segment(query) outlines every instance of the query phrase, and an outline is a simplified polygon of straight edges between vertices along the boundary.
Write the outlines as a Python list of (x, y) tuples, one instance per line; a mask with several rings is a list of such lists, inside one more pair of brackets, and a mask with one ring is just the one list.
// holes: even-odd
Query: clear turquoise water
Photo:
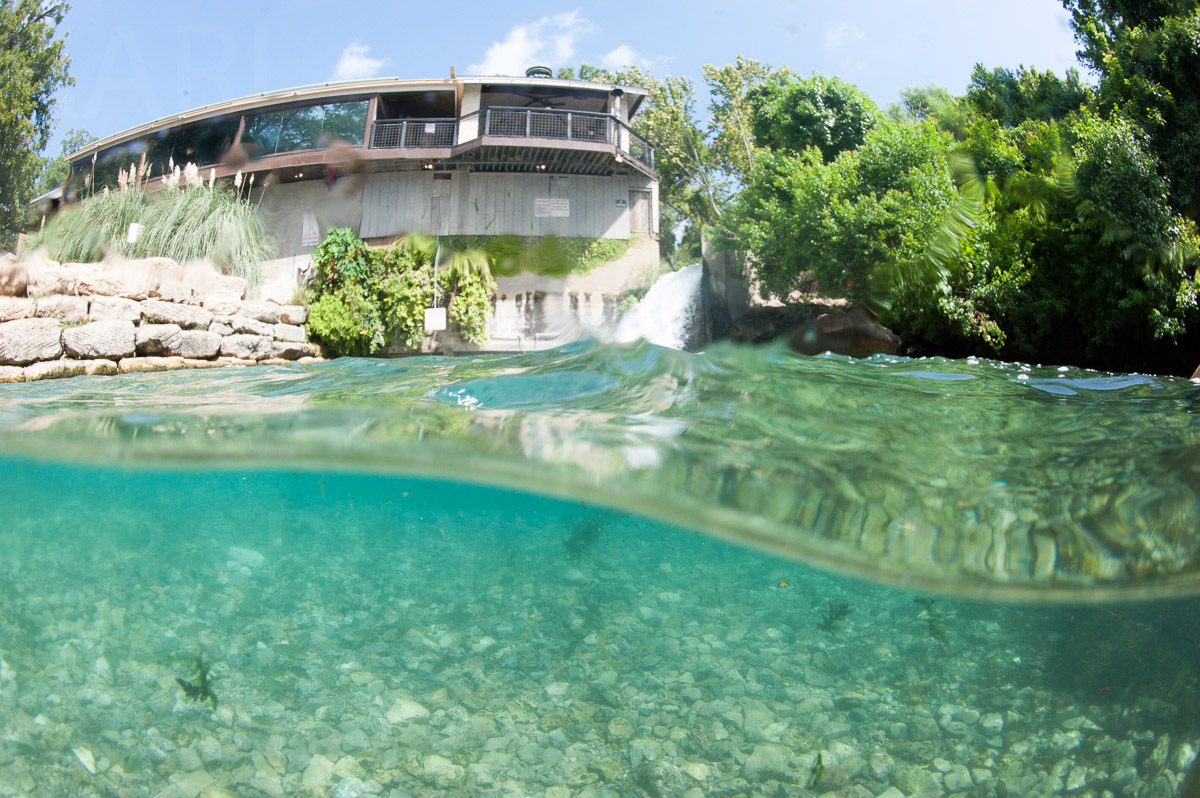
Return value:
[[(493, 795), (497, 796), (756, 795), (1171, 795), (1197, 744), (1200, 608), (1194, 598), (1197, 501), (1196, 385), (1177, 380), (978, 362), (795, 358), (781, 348), (716, 348), (705, 355), (589, 344), (534, 356), (336, 362), (306, 367), (192, 371), (0, 386), (0, 795)], [(191, 700), (177, 679), (197, 684), (196, 656), (211, 666), (214, 700)]]

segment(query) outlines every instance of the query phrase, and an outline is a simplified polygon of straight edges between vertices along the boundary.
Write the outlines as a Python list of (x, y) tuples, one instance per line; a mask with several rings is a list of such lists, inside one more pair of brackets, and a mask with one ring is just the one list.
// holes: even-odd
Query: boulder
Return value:
[(36, 361), (57, 359), (62, 353), (62, 325), (54, 318), (32, 318), (0, 323), (0, 365), (26, 365)]
[(167, 355), (174, 355), (194, 359), (207, 359), (216, 357), (221, 348), (222, 337), (213, 332), (197, 330), (182, 330), (169, 335), (165, 341)]
[(201, 305), (218, 317), (229, 317), (235, 315), (240, 311), (241, 303), (239, 300), (223, 295), (208, 295), (203, 298)]
[(141, 320), (141, 305), (136, 301), (125, 297), (105, 296), (92, 296), (89, 306), (89, 319), (93, 321), (116, 319), (137, 322)]
[(280, 323), (273, 326), (273, 336), (276, 340), (294, 342), (303, 342), (306, 338), (305, 330), (302, 326)]
[(0, 259), (0, 296), (15, 297), (26, 297), (30, 280), (29, 271), (25, 264), (11, 260), (8, 255)]
[(137, 288), (129, 284), (118, 267), (108, 264), (65, 264), (64, 280), (68, 281), (73, 294), (112, 297), (138, 295), (144, 296), (144, 292), (139, 292)]
[(280, 341), (276, 340), (271, 342), (267, 357), (288, 360), (296, 360), (300, 358), (315, 357), (318, 353), (317, 347), (311, 343), (302, 342)]
[(29, 296), (38, 297), (57, 295), (73, 295), (77, 293), (76, 289), (75, 278), (69, 266), (60, 264), (54, 261), (44, 260), (39, 263), (30, 264), (30, 280), (27, 290)]
[(142, 318), (150, 323), (177, 324), (184, 329), (207, 329), (213, 318), (213, 314), (209, 311), (197, 306), (162, 301), (152, 299), (141, 302)]
[(240, 315), (245, 316), (270, 324), (275, 324), (281, 322), (281, 306), (273, 302), (263, 301), (246, 301), (241, 304)]
[(223, 338), (221, 343), (220, 354), (225, 357), (230, 357), (245, 360), (257, 360), (261, 358), (271, 356), (271, 346), (272, 342), (269, 337), (243, 334), (234, 334)]
[(85, 370), (85, 374), (89, 376), (107, 376), (119, 374), (119, 368), (117, 363), (106, 359), (93, 359), (84, 361)]
[(135, 326), (130, 320), (102, 320), (76, 327), (68, 327), (62, 331), (62, 340), (66, 352), (73, 357), (85, 359), (95, 358), (118, 359), (133, 355), (135, 351)]
[(187, 364), (182, 357), (155, 357), (135, 357), (122, 359), (118, 365), (120, 373), (165, 371), (185, 368)]
[(63, 295), (44, 296), (38, 300), (35, 315), (41, 318), (53, 318), (65, 323), (84, 322), (88, 320), (88, 297)]
[(302, 305), (284, 305), (280, 307), (280, 321), (285, 324), (302, 325), (306, 323), (308, 312), (306, 307)]
[(247, 289), (247, 281), (243, 278), (231, 275), (222, 275), (218, 274), (208, 288), (210, 294), (216, 296), (225, 296), (239, 301), (245, 297)]
[(215, 319), (209, 326), (208, 331), (221, 336), (233, 335), (234, 331), (232, 327), (224, 322), (217, 319)]
[(177, 324), (142, 324), (135, 330), (135, 344), (137, 354), (143, 356), (168, 354), (168, 340), (173, 336), (181, 332), (182, 328)]
[(34, 317), (36, 313), (36, 300), (29, 298), (20, 298), (5, 296), (0, 296), (0, 322)]
[(234, 333), (247, 334), (260, 336), (273, 337), (273, 327), (272, 325), (244, 315), (240, 315), (229, 318), (227, 322), (232, 328)]
[(12, 383), (25, 381), (24, 371), (21, 367), (13, 366), (0, 366), (0, 383)]
[(891, 331), (877, 324), (862, 310), (854, 309), (849, 312), (837, 312), (827, 313), (793, 331), (789, 338), (789, 347), (799, 354), (814, 355), (829, 352), (859, 358), (868, 357), (874, 354), (897, 354), (901, 343), (900, 338)]
[(25, 367), (24, 372), (26, 381), (32, 382), (47, 379), (56, 379), (84, 375), (86, 371), (86, 364), (79, 360), (63, 359), (38, 362)]

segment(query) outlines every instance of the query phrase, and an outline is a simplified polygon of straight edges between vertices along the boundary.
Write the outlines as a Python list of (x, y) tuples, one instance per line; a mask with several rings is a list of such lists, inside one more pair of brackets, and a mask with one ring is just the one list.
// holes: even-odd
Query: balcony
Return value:
[(379, 120), (373, 123), (370, 142), (370, 149), (417, 148), (449, 148), (457, 145), (457, 119), (431, 119)]
[(550, 109), (491, 107), (484, 111), (483, 136), (539, 139), (553, 139), (614, 145), (634, 159), (653, 170), (654, 155), (652, 145), (617, 118), (606, 114)]

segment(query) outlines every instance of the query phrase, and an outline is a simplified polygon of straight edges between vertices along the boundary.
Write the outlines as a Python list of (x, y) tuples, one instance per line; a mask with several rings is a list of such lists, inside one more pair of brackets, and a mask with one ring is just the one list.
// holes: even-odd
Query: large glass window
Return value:
[(320, 148), (335, 139), (355, 145), (362, 145), (368, 105), (366, 101), (325, 104), (247, 115), (243, 141), (254, 154), (259, 156), (292, 151)]

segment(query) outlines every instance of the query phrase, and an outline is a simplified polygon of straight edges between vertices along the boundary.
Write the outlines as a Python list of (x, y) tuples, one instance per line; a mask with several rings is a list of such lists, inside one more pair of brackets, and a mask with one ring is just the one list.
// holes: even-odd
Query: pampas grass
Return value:
[[(110, 252), (129, 258), (167, 257), (180, 263), (207, 258), (224, 272), (245, 278), (252, 287), (261, 283), (260, 262), (272, 255), (273, 245), (257, 212), (257, 205), (242, 197), (240, 192), (211, 180), (206, 182), (185, 168), (182, 187), (178, 178), (163, 181), (166, 188), (148, 194), (140, 182), (128, 181), (123, 190), (99, 193), (60, 213), (27, 243), (30, 250), (45, 244), (52, 259), (62, 262), (97, 262)], [(130, 223), (143, 224), (141, 234), (133, 244), (126, 240)]]

